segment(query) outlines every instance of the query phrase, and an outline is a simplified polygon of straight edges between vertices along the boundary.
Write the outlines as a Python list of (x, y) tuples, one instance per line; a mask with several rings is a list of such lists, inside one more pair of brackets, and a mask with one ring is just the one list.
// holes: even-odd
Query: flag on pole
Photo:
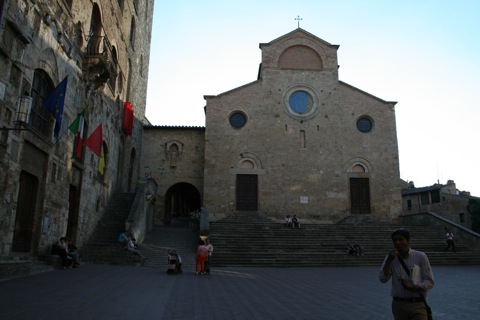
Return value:
[(122, 128), (124, 131), (125, 135), (132, 135), (134, 114), (133, 109), (130, 103), (131, 102), (124, 102), (123, 116), (122, 119)]
[(86, 139), (84, 144), (94, 153), (99, 157), (101, 156), (101, 152), (103, 140), (102, 125), (101, 123), (90, 136)]
[(84, 125), (86, 114), (86, 109), (85, 107), (80, 114), (78, 114), (76, 118), (69, 127), (69, 129), (72, 133), (76, 135), (75, 138), (75, 145), (74, 143), (75, 151), (75, 155), (80, 159), (82, 155), (82, 150), (84, 131)]
[(54, 135), (55, 139), (58, 139), (58, 136), (61, 129), (62, 120), (66, 90), (68, 79), (68, 75), (43, 101), (43, 104), (49, 111), (52, 114), (56, 121), (54, 129)]

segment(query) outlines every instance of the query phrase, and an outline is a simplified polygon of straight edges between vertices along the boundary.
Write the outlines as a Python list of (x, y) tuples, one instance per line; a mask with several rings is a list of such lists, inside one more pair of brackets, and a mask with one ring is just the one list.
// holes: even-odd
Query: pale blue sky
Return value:
[(196, 1), (188, 0), (166, 1), (156, 0), (154, 17), (146, 117), (155, 125), (205, 126), (203, 95), (216, 95), (256, 80), (261, 54), (258, 43), (267, 43), (297, 28), (297, 15), (303, 19), (300, 23), (301, 28), (332, 44), (340, 45), (338, 55), (339, 79), (386, 101), (398, 101), (396, 109), (401, 178), (414, 181), (417, 187), (454, 180), (460, 190), (470, 191), (474, 196), (480, 196), (480, 175), (478, 170), (480, 151), (478, 144), (480, 113), (480, 1), (469, 0), (376, 0), (296, 1), (266, 0), (222, 1), (212, 0)]

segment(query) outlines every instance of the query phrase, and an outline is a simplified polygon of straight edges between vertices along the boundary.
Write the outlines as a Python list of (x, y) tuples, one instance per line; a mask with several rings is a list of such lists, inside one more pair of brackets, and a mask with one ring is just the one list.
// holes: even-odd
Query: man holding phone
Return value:
[(391, 290), (392, 300), (392, 311), (395, 320), (428, 320), (425, 298), (428, 291), (434, 287), (434, 279), (431, 267), (428, 258), (425, 253), (410, 248), (410, 234), (407, 229), (401, 228), (394, 231), (391, 236), (394, 247), (385, 258), (379, 273), (379, 278), (382, 283), (387, 282), (392, 277), (392, 286)]

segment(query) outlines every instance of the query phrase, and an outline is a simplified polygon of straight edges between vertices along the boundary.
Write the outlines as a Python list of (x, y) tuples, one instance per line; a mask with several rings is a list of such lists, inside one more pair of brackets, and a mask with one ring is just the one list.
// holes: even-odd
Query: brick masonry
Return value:
[[(262, 62), (259, 78), (255, 81), (215, 96), (206, 96), (206, 125), (204, 138), (198, 136), (195, 142), (189, 137), (191, 129), (179, 127), (172, 129), (160, 128), (145, 130), (144, 144), (146, 148), (144, 160), (158, 159), (157, 164), (150, 167), (154, 175), (160, 177), (159, 197), (165, 196), (165, 191), (176, 183), (191, 180), (202, 196), (202, 204), (210, 211), (210, 219), (215, 220), (236, 212), (238, 197), (236, 185), (237, 174), (258, 175), (257, 210), (270, 216), (280, 219), (287, 214), (297, 214), (303, 221), (310, 220), (329, 222), (338, 221), (352, 212), (350, 178), (366, 178), (369, 182), (369, 212), (383, 218), (390, 219), (397, 216), (401, 210), (398, 146), (396, 132), (394, 102), (388, 102), (338, 80), (337, 45), (332, 45), (301, 29), (297, 29), (269, 43), (259, 44), (262, 51)], [(170, 140), (178, 140), (182, 147), (182, 159), (173, 171), (165, 160), (165, 142), (158, 143), (163, 135), (168, 135)], [(307, 92), (312, 100), (309, 109), (303, 114), (296, 113), (289, 106), (289, 96), (298, 90)], [(370, 119), (373, 124), (373, 131), (366, 133), (360, 132), (355, 124), (362, 116)], [(246, 119), (246, 124), (241, 128), (233, 128), (228, 119), (233, 113), (242, 113)], [(161, 201), (158, 208), (159, 218), (166, 213)], [(191, 171), (199, 174), (192, 180)], [(360, 165), (364, 172), (357, 172)]]

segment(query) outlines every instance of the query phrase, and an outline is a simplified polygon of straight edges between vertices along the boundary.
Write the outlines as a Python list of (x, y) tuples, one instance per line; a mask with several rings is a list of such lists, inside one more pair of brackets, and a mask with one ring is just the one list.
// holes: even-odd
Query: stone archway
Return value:
[(164, 217), (163, 219), (165, 224), (188, 224), (189, 213), (195, 210), (200, 209), (201, 205), (201, 200), (200, 193), (195, 186), (188, 183), (183, 182), (172, 185), (167, 191), (165, 197), (165, 206)]

